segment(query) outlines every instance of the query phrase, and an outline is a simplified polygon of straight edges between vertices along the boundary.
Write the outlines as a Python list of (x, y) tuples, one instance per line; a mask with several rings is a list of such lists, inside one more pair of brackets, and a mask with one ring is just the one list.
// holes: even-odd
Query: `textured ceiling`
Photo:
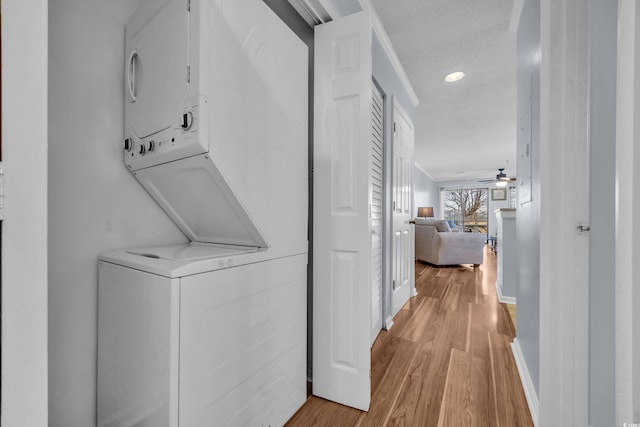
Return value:
[[(477, 179), (495, 177), (498, 167), (504, 167), (509, 176), (515, 176), (516, 140), (516, 35), (510, 28), (514, 0), (371, 0), (420, 101), (414, 118), (416, 163), (437, 181)], [(465, 71), (466, 78), (454, 83), (444, 83), (444, 75), (457, 70)]]

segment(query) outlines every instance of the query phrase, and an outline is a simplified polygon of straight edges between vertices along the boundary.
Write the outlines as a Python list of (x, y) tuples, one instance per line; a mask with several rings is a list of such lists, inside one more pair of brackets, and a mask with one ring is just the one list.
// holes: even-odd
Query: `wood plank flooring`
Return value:
[(285, 426), (292, 427), (302, 426), (353, 427), (378, 426), (412, 426), (429, 427), (470, 426), (497, 427), (533, 426), (515, 363), (509, 345), (515, 335), (515, 329), (505, 305), (498, 303), (495, 290), (496, 271), (494, 254), (486, 249), (484, 264), (474, 270), (472, 266), (461, 266), (437, 268), (423, 263), (416, 263), (416, 288), (419, 294), (410, 300), (394, 318), (394, 324), (390, 331), (381, 331), (372, 349), (371, 383), (372, 395), (370, 411), (364, 412), (312, 396)]

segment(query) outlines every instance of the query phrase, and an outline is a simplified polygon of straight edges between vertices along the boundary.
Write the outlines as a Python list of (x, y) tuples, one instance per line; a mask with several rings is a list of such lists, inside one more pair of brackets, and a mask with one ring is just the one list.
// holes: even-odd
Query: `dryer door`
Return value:
[(189, 13), (186, 0), (170, 0), (163, 2), (147, 2), (145, 7), (138, 9), (126, 27), (125, 113), (130, 127), (139, 139), (168, 128), (180, 118), (189, 87), (188, 67), (189, 63)]

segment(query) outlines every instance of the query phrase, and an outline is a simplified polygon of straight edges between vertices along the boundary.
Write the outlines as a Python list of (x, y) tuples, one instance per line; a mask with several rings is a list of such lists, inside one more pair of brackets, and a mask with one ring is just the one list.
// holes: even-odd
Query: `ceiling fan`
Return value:
[(512, 182), (513, 182), (517, 181), (515, 177), (508, 177), (504, 172), (504, 168), (500, 168), (498, 169), (499, 173), (497, 174), (495, 179), (480, 180), (477, 182), (486, 183), (495, 182), (497, 186), (505, 186)]

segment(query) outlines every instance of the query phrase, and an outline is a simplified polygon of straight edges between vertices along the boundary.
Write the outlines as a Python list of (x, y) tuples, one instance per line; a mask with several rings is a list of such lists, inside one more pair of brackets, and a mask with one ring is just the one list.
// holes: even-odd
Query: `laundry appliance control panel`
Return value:
[(160, 131), (144, 137), (137, 136), (132, 128), (128, 128), (123, 141), (124, 159), (125, 163), (130, 170), (135, 170), (208, 152), (207, 127), (208, 121), (201, 119), (208, 109), (207, 100), (202, 97), (198, 97), (191, 102), (187, 102), (182, 111), (176, 118), (174, 123), (169, 127)]

